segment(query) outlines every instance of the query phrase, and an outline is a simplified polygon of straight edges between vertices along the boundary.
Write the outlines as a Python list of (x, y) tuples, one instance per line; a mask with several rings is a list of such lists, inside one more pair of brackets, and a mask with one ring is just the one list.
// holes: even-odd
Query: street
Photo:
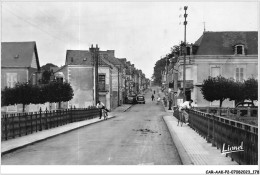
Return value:
[(111, 119), (94, 124), (69, 132), (23, 148), (2, 156), (2, 164), (5, 165), (181, 165), (181, 160), (167, 128), (162, 118), (165, 113), (162, 106), (156, 104), (156, 101), (151, 102), (151, 92), (149, 92), (145, 95), (146, 99), (146, 104), (141, 104), (133, 105), (130, 109), (125, 112), (115, 112), (116, 117)]

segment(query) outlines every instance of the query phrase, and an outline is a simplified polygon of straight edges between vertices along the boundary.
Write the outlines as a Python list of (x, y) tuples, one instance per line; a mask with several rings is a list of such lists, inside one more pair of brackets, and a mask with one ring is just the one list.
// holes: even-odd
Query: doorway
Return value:
[(186, 101), (192, 100), (191, 99), (191, 90), (189, 89), (187, 90), (185, 90)]

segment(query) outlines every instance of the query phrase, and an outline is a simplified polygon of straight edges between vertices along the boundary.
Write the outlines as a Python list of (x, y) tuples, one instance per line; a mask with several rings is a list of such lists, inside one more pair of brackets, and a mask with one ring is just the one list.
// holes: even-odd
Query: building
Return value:
[[(232, 31), (228, 32), (204, 32), (202, 36), (193, 44), (187, 46), (186, 67), (186, 90), (185, 94), (187, 99), (193, 99), (196, 106), (219, 106), (219, 101), (209, 102), (203, 99), (203, 96), (200, 91), (200, 88), (204, 80), (210, 76), (215, 77), (220, 75), (226, 78), (232, 78), (238, 81), (242, 81), (247, 79), (251, 77), (257, 78), (258, 70), (258, 32), (254, 31), (250, 32), (237, 32)], [(178, 70), (174, 73), (178, 73), (178, 93), (179, 97), (182, 93), (183, 87), (183, 56), (179, 56), (180, 61), (176, 64), (174, 69)], [(234, 101), (225, 100), (222, 105), (224, 107), (234, 107)]]
[[(65, 65), (55, 73), (56, 77), (59, 74), (63, 74), (66, 81), (70, 83), (74, 91), (74, 96), (72, 100), (68, 102), (67, 107), (85, 108), (91, 106), (95, 106), (96, 97), (95, 96), (95, 80), (94, 61), (92, 57), (92, 53), (87, 50), (67, 50), (66, 57)], [(120, 70), (117, 66), (113, 64), (117, 60), (114, 56), (114, 50), (109, 50), (107, 51), (99, 51), (98, 76), (98, 99), (105, 104), (106, 107), (110, 110), (115, 108), (121, 103), (120, 87), (118, 81), (120, 74)], [(118, 61), (118, 65), (122, 63)]]
[[(32, 42), (2, 42), (1, 61), (1, 90), (5, 87), (14, 87), (17, 82), (29, 82), (37, 85), (39, 78), (40, 66), (36, 43), (35, 41), (30, 41)], [(22, 105), (14, 105), (16, 106), (12, 106), (4, 107), (2, 108), (2, 112), (22, 112)], [(30, 107), (28, 104), (26, 111), (28, 111)]]
[(128, 93), (127, 87), (127, 83), (128, 85), (127, 80), (126, 72), (127, 70), (127, 64), (126, 66), (127, 59), (125, 58), (119, 58), (119, 60), (122, 64), (121, 63), (122, 74), (121, 81), (122, 79), (121, 83), (122, 93), (122, 97), (123, 103), (126, 103), (127, 93), (128, 95), (127, 91)]
[[(104, 62), (109, 63), (110, 67), (111, 67), (110, 71), (111, 75), (111, 80), (112, 82), (110, 83), (111, 89), (110, 97), (111, 101), (110, 100), (111, 105), (111, 109), (113, 109), (121, 105), (123, 100), (122, 97), (122, 91), (121, 87), (122, 79), (121, 81), (122, 73), (122, 68), (121, 70), (122, 64), (116, 57), (115, 59), (115, 51), (113, 50), (108, 50), (106, 51), (100, 51), (100, 59), (104, 60)], [(100, 69), (99, 78), (99, 79), (102, 77), (100, 77), (102, 73), (102, 69)], [(102, 94), (100, 94), (101, 102), (102, 100)]]

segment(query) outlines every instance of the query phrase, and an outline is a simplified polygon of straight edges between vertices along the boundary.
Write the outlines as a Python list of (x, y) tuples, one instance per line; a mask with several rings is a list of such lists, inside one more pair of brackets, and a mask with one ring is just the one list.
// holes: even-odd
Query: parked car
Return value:
[(130, 104), (136, 104), (137, 103), (136, 99), (136, 95), (129, 95), (127, 98), (127, 103)]
[[(252, 108), (257, 108), (257, 106), (255, 106), (253, 102), (241, 102), (237, 104), (236, 107), (238, 109), (240, 109), (240, 113), (241, 111), (240, 115), (243, 116), (247, 114), (247, 109), (244, 109), (249, 107)], [(257, 113), (257, 110), (252, 110), (251, 114), (254, 115), (258, 114)]]
[(137, 103), (140, 104), (138, 103), (142, 104), (145, 104), (145, 97), (142, 95), (138, 95), (136, 98)]
[[(236, 110), (232, 110), (231, 113), (236, 114), (237, 114), (237, 111), (239, 108), (240, 112), (240, 116), (244, 116), (247, 115), (247, 111), (248, 107), (253, 108), (257, 108), (257, 106), (255, 106), (253, 102), (240, 102), (236, 104), (235, 109)], [(257, 109), (253, 110), (252, 109), (251, 115), (257, 115), (258, 111), (257, 113)]]

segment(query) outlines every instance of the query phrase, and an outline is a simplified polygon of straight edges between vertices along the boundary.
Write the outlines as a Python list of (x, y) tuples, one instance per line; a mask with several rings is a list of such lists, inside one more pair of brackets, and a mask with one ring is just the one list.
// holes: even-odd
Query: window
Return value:
[(185, 71), (186, 75), (185, 76), (186, 80), (192, 80), (192, 74), (191, 67), (186, 67), (186, 73)]
[[(192, 80), (192, 71), (191, 67), (186, 67), (185, 70), (185, 79), (188, 80)], [(181, 80), (182, 82), (183, 78), (183, 66), (181, 66), (180, 71), (177, 73), (179, 73), (178, 78), (178, 80)], [(177, 74), (176, 75), (177, 77)]]
[(98, 85), (99, 91), (106, 91), (105, 80), (105, 75), (99, 75), (98, 81)]
[(236, 70), (236, 80), (239, 81), (243, 81), (244, 79), (244, 68), (240, 67), (237, 67)]
[(244, 46), (242, 45), (238, 45), (236, 46), (235, 47), (235, 54), (240, 55), (244, 55)]
[(7, 73), (7, 87), (13, 88), (14, 86), (15, 88), (15, 84), (17, 83), (17, 73)]
[(220, 75), (220, 67), (211, 67), (211, 77), (216, 77)]

